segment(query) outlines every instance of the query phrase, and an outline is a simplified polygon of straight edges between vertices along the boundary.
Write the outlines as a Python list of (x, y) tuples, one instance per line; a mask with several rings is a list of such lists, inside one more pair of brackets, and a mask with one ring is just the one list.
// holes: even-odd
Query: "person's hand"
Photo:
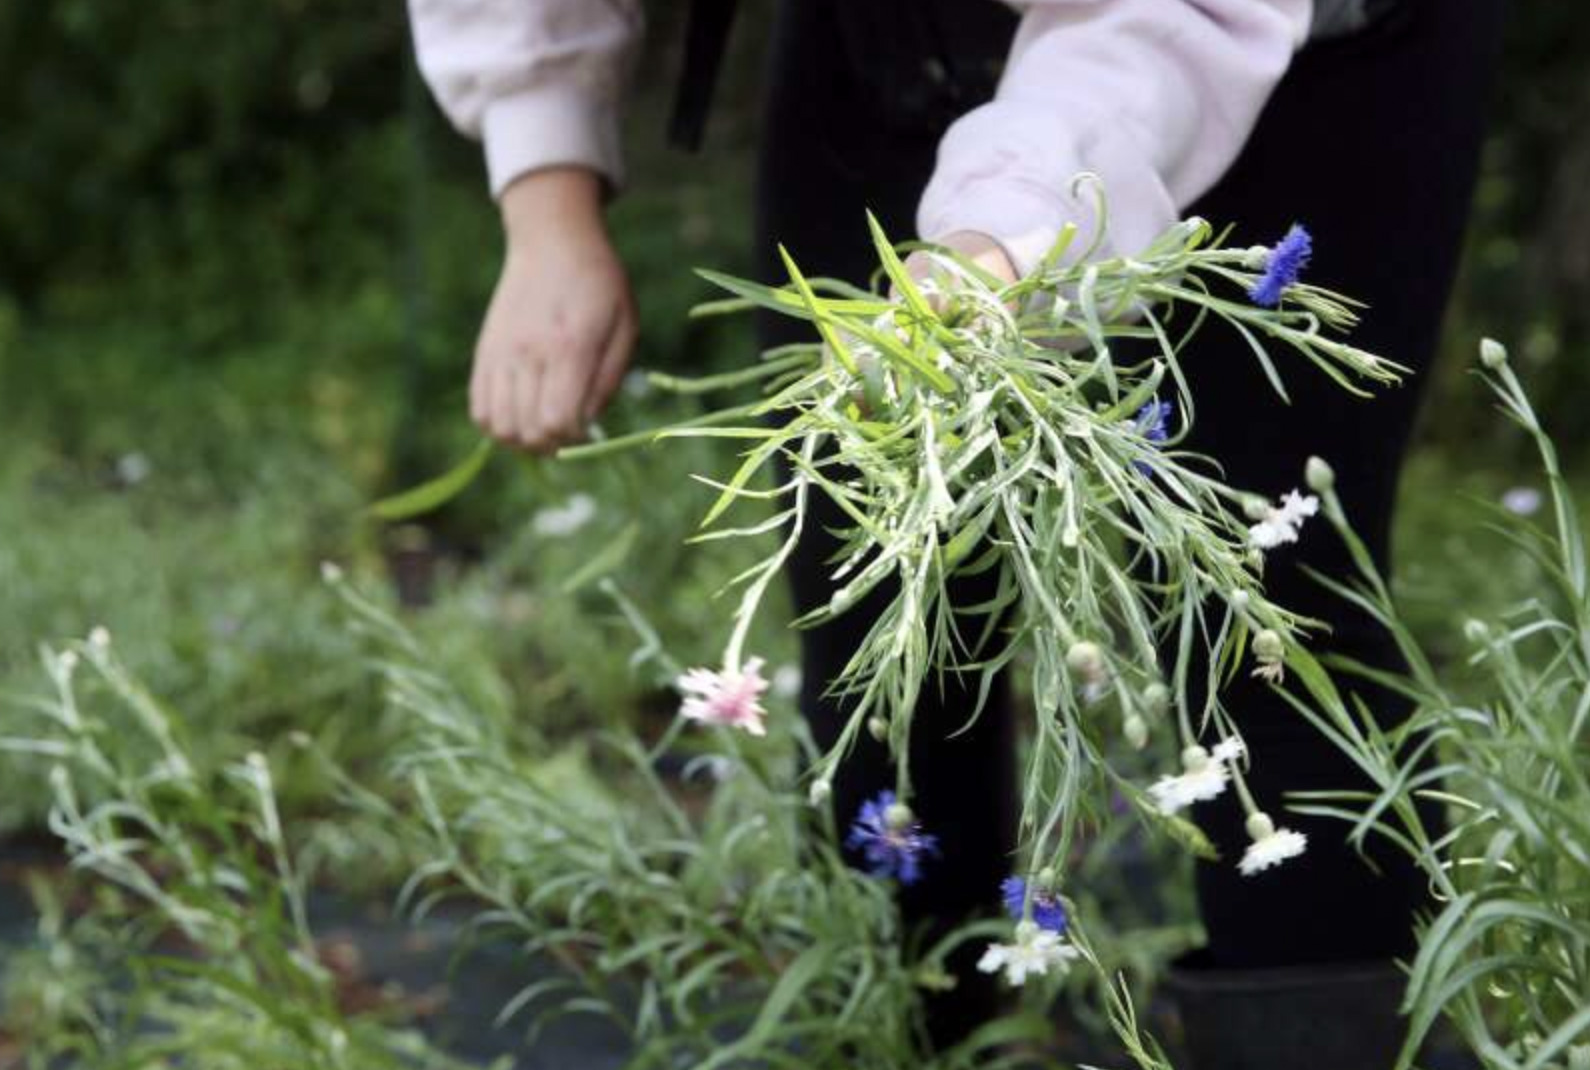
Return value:
[[(1018, 278), (1017, 269), (1002, 245), (992, 237), (984, 233), (970, 230), (954, 232), (940, 239), (936, 243), (954, 252), (1007, 284), (1014, 283)], [(934, 268), (933, 262), (926, 252), (918, 251), (909, 256), (904, 265), (914, 279), (926, 279), (932, 276)], [(934, 295), (929, 299), (936, 309), (940, 308), (941, 297)]]
[(630, 359), (637, 332), (637, 316), (627, 275), (608, 238), (602, 211), (601, 178), (584, 168), (555, 168), (526, 174), (503, 191), (501, 205), (507, 244), (503, 267), (477, 341), (470, 387), (470, 414), (481, 429), (505, 444), (542, 453), (579, 440), (620, 385)]

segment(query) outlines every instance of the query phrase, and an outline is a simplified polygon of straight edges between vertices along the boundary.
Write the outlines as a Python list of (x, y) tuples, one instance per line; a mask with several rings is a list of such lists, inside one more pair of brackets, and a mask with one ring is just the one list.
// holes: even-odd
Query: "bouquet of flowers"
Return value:
[[(1030, 655), (1034, 743), (1022, 790), (1021, 869), (1004, 887), (1016, 928), (1010, 942), (990, 945), (982, 966), (1014, 983), (1063, 967), (1080, 952), (1069, 942), (1062, 869), (1082, 820), (1122, 795), (1140, 815), (1196, 847), (1202, 839), (1179, 812), (1232, 788), (1247, 811), (1251, 843), (1237, 864), (1252, 874), (1302, 852), (1305, 837), (1276, 823), (1246, 788), (1244, 742), (1220, 700), (1220, 680), (1242, 670), (1279, 683), (1290, 653), (1306, 641), (1310, 623), (1265, 596), (1265, 552), (1295, 540), (1319, 499), (1296, 490), (1273, 503), (1226, 484), (1213, 463), (1179, 448), (1197, 412), (1178, 353), (1211, 316), (1240, 335), (1284, 401), (1286, 390), (1273, 352), (1292, 351), (1356, 394), (1397, 379), (1401, 368), (1340, 338), (1356, 322), (1351, 300), (1300, 280), (1312, 239), (1296, 225), (1274, 247), (1228, 248), (1205, 220), (1187, 219), (1132, 258), (1076, 248), (1078, 230), (1069, 227), (1031, 275), (1009, 286), (939, 246), (895, 247), (869, 217), (886, 296), (831, 279), (806, 278), (786, 251), (789, 283), (776, 288), (702, 271), (731, 296), (699, 308), (701, 316), (763, 308), (813, 324), (812, 341), (773, 350), (746, 368), (695, 380), (654, 374), (656, 386), (701, 395), (759, 384), (762, 396), (673, 426), (570, 448), (562, 456), (585, 459), (660, 440), (707, 435), (746, 443), (738, 468), (722, 477), (697, 476), (719, 492), (700, 540), (782, 535), (770, 552), (732, 581), (740, 593), (720, 665), (681, 674), (682, 719), (762, 736), (763, 661), (744, 649), (752, 622), (806, 527), (815, 495), (825, 495), (848, 519), (829, 604), (795, 622), (803, 626), (846, 612), (870, 591), (889, 591), (887, 605), (830, 689), (851, 711), (839, 741), (810, 768), (809, 799), (824, 805), (836, 770), (864, 731), (889, 744), (898, 780), (855, 815), (850, 838), (877, 875), (917, 880), (935, 841), (913, 814), (909, 748), (918, 693), (935, 675), (965, 674), (981, 681), (977, 718), (994, 674)], [(1104, 743), (1113, 729), (1135, 749), (1172, 739), (1179, 766), (1142, 785), (1114, 769)], [(953, 580), (993, 572), (998, 593), (992, 605), (957, 605)], [(723, 523), (737, 502), (778, 502), (772, 516), (739, 527)], [(1305, 475), (1311, 490), (1331, 483), (1329, 467), (1315, 459)]]

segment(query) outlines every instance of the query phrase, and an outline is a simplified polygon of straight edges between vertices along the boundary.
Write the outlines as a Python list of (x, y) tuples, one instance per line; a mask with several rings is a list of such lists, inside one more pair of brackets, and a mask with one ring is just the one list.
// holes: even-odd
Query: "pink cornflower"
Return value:
[(708, 724), (739, 728), (755, 736), (766, 735), (763, 720), (766, 712), (759, 700), (769, 687), (769, 682), (761, 676), (762, 658), (750, 658), (741, 669), (726, 667), (721, 671), (699, 668), (689, 670), (678, 678), (676, 685), (684, 697), (680, 712), (685, 719)]

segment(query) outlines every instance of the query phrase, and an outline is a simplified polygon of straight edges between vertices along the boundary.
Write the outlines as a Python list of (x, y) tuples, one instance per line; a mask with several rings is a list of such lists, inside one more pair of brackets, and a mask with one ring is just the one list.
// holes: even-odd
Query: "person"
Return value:
[[(1110, 199), (1106, 248), (1129, 254), (1185, 213), (1234, 225), (1233, 244), (1268, 244), (1299, 219), (1315, 234), (1314, 277), (1369, 304), (1354, 343), (1413, 369), (1408, 383), (1365, 404), (1299, 361), (1286, 370), (1294, 403), (1283, 406), (1239, 340), (1208, 328), (1182, 354), (1200, 412), (1187, 446), (1219, 460), (1232, 484), (1271, 496), (1296, 486), (1308, 454), (1324, 455), (1373, 557), (1386, 567), (1397, 476), (1462, 246), (1503, 0), (954, 0), (780, 0), (772, 34), (754, 214), (758, 272), (769, 282), (784, 278), (772, 251), (782, 241), (808, 273), (864, 281), (875, 263), (862, 215), (870, 207), (890, 235), (938, 240), (1011, 280), (1032, 267), (1064, 224), (1098, 228), (1092, 201), (1071, 187), (1077, 172), (1099, 174)], [(624, 183), (618, 129), (623, 87), (642, 31), (639, 0), (409, 0), (420, 66), (443, 108), (461, 130), (481, 138), (507, 241), (503, 267), (476, 345), (469, 395), (471, 417), (500, 441), (543, 453), (579, 439), (619, 386), (637, 330), (633, 297), (604, 225), (603, 205)], [(1198, 866), (1196, 891), (1208, 944), (1170, 972), (1194, 1070), (1286, 1065), (1305, 1070), (1368, 1070), (1394, 1062), (1400, 977), (1390, 962), (1409, 951), (1425, 885), (1414, 867), (1389, 850), (1373, 851), (1374, 870), (1346, 848), (1341, 825), (1297, 819), (1312, 847), (1297, 863), (1248, 879), (1228, 864)], [(990, 911), (1013, 847), (990, 830), (1014, 830), (1014, 743), (1007, 696), (999, 693), (974, 729), (948, 742), (919, 729), (913, 763), (918, 818), (939, 838), (943, 858), (928, 878), (900, 892), (903, 914), (944, 924)], [(1259, 795), (1355, 785), (1354, 769), (1265, 686), (1240, 680), (1226, 697), (1251, 750)], [(1276, 600), (1332, 626), (1332, 649), (1375, 666), (1397, 664), (1387, 636), (1305, 578), (1302, 565), (1343, 576), (1349, 563), (1338, 539), (1316, 530), (1266, 574)], [(834, 738), (845, 711), (820, 693), (855, 648), (878, 605), (865, 605), (803, 636), (804, 710), (821, 745)], [(996, 1007), (983, 979), (958, 961), (958, 990), (930, 1007), (929, 1026), (942, 1043), (962, 1035)], [(825, 568), (837, 515), (816, 517), (789, 568), (799, 610), (828, 602)], [(842, 816), (888, 779), (884, 749), (864, 740), (834, 792)], [(1243, 815), (1229, 795), (1197, 809), (1195, 817), (1225, 854), (1241, 853)], [(954, 687), (927, 689), (915, 723), (957, 729), (972, 697)], [(758, 328), (766, 346), (804, 339), (800, 322), (768, 315)], [(1388, 724), (1405, 713), (1394, 695), (1364, 692)]]

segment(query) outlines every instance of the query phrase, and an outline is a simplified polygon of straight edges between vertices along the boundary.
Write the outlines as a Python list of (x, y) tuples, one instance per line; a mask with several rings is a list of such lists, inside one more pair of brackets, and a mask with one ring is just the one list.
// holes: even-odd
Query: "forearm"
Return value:
[(1128, 253), (1139, 250), (1224, 173), (1240, 150), (1261, 109), (1308, 30), (1309, 0), (1138, 0), (1039, 0), (1026, 8), (997, 97), (954, 124), (941, 143), (937, 166), (921, 205), (918, 230), (929, 239), (957, 230), (982, 230), (1003, 244), (1022, 271), (1030, 270), (1068, 221), (1082, 229), (1085, 249), (1098, 225), (1092, 191), (1072, 189), (1074, 176), (1087, 170), (1102, 177), (1109, 199), (1109, 248)]
[(491, 191), (500, 195), (519, 177), (546, 167), (582, 167), (600, 175), (613, 187), (622, 183), (623, 163), (619, 143), (619, 107), (642, 31), (640, 0), (409, 0), (417, 57), (422, 72), (445, 113), (462, 132), (484, 140)]
[(553, 234), (565, 234), (573, 228), (585, 232), (603, 229), (602, 204), (602, 176), (587, 167), (559, 165), (540, 169), (520, 175), (503, 189), (498, 198), (503, 227), (510, 253), (526, 249)]

